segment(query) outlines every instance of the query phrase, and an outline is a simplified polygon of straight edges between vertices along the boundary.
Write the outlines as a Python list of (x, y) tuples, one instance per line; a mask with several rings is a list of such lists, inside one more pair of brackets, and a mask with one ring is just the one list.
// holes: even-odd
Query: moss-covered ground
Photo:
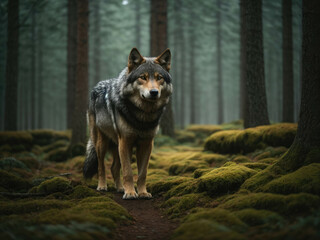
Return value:
[[(174, 139), (159, 135), (155, 141), (155, 147), (151, 156), (148, 173), (147, 188), (157, 200), (157, 207), (169, 218), (180, 224), (172, 235), (172, 239), (320, 239), (320, 155), (313, 156), (314, 161), (309, 161), (301, 167), (292, 171), (281, 169), (277, 163), (286, 152), (295, 137), (296, 124), (277, 124), (242, 130), (241, 121), (231, 123), (220, 125), (194, 125), (176, 132), (178, 136)], [(65, 153), (71, 133), (38, 130), (15, 133), (0, 133), (0, 146), (0, 239), (117, 239), (117, 230), (120, 226), (132, 224), (133, 219), (127, 210), (113, 200), (115, 192), (109, 169), (107, 173), (110, 192), (102, 193), (95, 190), (97, 183), (96, 176), (90, 181), (84, 181), (81, 174), (84, 156), (71, 156)], [(137, 174), (136, 163), (132, 162), (132, 167), (136, 180)], [(110, 167), (112, 160), (108, 159), (105, 164)]]

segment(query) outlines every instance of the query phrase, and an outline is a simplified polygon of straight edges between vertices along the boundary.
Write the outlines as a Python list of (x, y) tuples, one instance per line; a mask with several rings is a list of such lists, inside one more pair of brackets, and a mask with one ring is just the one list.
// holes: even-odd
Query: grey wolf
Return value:
[[(151, 194), (147, 192), (146, 185), (146, 179), (149, 160), (153, 146), (153, 140), (159, 128), (159, 123), (160, 119), (172, 93), (172, 80), (169, 72), (171, 64), (171, 53), (169, 49), (165, 50), (162, 54), (157, 57), (143, 57), (136, 48), (133, 48), (129, 55), (127, 67), (115, 78), (99, 82), (92, 91), (90, 96), (88, 113), (87, 114), (90, 133), (90, 138), (87, 145), (86, 159), (84, 165), (83, 172), (84, 178), (91, 178), (98, 172), (98, 183), (97, 190), (103, 191), (107, 189), (104, 159), (107, 152), (111, 153), (113, 157), (113, 162), (111, 167), (111, 171), (117, 191), (124, 192), (123, 199), (148, 198), (152, 198)], [(133, 175), (131, 165), (131, 161), (133, 148), (136, 148), (136, 154), (138, 171), (137, 192), (134, 187)], [(123, 184), (120, 178), (120, 168), (122, 168)]]

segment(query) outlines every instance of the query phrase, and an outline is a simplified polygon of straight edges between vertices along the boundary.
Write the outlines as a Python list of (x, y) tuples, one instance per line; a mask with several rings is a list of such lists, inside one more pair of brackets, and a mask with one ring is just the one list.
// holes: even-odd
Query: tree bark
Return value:
[(88, 6), (88, 0), (78, 0), (77, 3), (77, 66), (75, 88), (75, 97), (73, 117), (72, 134), (71, 146), (78, 143), (85, 144), (87, 140), (87, 130), (86, 115), (88, 100), (88, 13), (89, 15)]
[(240, 97), (239, 95), (240, 101), (239, 99), (240, 107), (240, 119), (244, 120), (245, 116), (247, 104), (246, 101), (247, 96), (246, 85), (246, 47), (245, 43), (246, 43), (245, 37), (246, 37), (245, 16), (245, 8), (244, 1), (246, 0), (240, 0)]
[(43, 26), (41, 22), (40, 23), (38, 27), (38, 128), (43, 128)]
[(100, 53), (101, 49), (100, 32), (100, 10), (99, 1), (95, 1), (94, 4), (94, 27), (93, 25), (94, 31), (94, 75), (94, 84), (99, 83), (97, 82), (101, 81), (100, 72)]
[(19, 0), (8, 0), (8, 28), (7, 51), (6, 76), (5, 97), (5, 130), (17, 130), (17, 120), (18, 86), (18, 74), (19, 36)]
[(247, 108), (244, 121), (244, 127), (246, 128), (269, 124), (265, 86), (264, 65), (263, 43), (262, 30), (262, 0), (256, 0), (252, 1), (248, 0), (244, 0), (245, 8), (245, 23), (246, 35), (245, 39), (246, 51), (246, 74)]
[(140, 25), (141, 23), (141, 19), (140, 14), (141, 16), (140, 9), (140, 0), (135, 0), (135, 14), (136, 19), (135, 26), (135, 38), (136, 48), (139, 49), (140, 49), (141, 45), (141, 39), (140, 41), (141, 33), (141, 29)]
[(294, 122), (294, 97), (293, 90), (294, 92), (293, 73), (293, 51), (292, 28), (292, 0), (282, 0), (282, 14), (283, 30), (282, 34), (283, 44), (283, 105), (282, 118), (283, 122)]
[[(167, 42), (167, 0), (157, 1), (159, 0), (151, 0), (151, 14), (150, 27), (151, 37), (150, 52), (152, 56), (158, 56), (168, 47)], [(170, 100), (163, 114), (160, 124), (161, 130), (162, 130), (162, 134), (167, 135), (173, 137), (174, 135), (174, 125), (172, 107), (172, 101)]]
[(292, 145), (286, 154), (278, 161), (277, 166), (281, 166), (285, 171), (293, 171), (303, 165), (306, 165), (313, 162), (318, 162), (320, 157), (320, 85), (320, 48), (319, 44), (320, 40), (320, 2), (317, 0), (303, 0), (303, 5), (302, 9), (303, 13), (302, 22), (303, 35), (302, 44), (302, 91), (300, 113), (297, 134)]
[(75, 100), (75, 87), (76, 75), (77, 53), (77, 0), (68, 0), (68, 32), (67, 39), (68, 37), (67, 48), (67, 65), (68, 63), (67, 76), (68, 79), (67, 82), (67, 129), (71, 129), (73, 125), (73, 116)]
[(31, 119), (31, 129), (35, 129), (36, 127), (36, 78), (36, 14), (34, 8), (31, 13), (31, 62), (30, 60), (31, 67), (30, 65), (31, 71)]
[(223, 92), (222, 73), (222, 60), (221, 41), (221, 0), (217, 0), (216, 19), (217, 23), (216, 24), (216, 32), (217, 30), (216, 40), (217, 56), (216, 54), (217, 60), (217, 85), (218, 97), (217, 101), (218, 105), (218, 124), (222, 124), (224, 120), (223, 115)]

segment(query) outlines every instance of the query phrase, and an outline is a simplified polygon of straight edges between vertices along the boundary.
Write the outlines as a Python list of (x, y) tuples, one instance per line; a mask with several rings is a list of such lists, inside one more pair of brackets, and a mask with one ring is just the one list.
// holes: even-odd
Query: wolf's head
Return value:
[(157, 57), (143, 57), (136, 48), (133, 48), (129, 54), (127, 72), (126, 85), (124, 90), (124, 94), (128, 96), (134, 102), (140, 105), (139, 102), (161, 102), (165, 104), (167, 103), (172, 92), (172, 88), (171, 77), (169, 73), (170, 68), (171, 64), (171, 53), (169, 49), (166, 50), (161, 54)]

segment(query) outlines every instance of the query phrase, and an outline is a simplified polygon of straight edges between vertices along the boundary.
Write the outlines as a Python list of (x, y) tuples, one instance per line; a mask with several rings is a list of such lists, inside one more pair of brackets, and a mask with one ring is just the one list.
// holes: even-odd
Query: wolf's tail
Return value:
[(89, 179), (91, 179), (98, 171), (98, 159), (96, 151), (94, 145), (91, 140), (90, 138), (87, 145), (87, 147), (86, 158), (84, 163), (83, 170), (83, 174), (84, 178)]

